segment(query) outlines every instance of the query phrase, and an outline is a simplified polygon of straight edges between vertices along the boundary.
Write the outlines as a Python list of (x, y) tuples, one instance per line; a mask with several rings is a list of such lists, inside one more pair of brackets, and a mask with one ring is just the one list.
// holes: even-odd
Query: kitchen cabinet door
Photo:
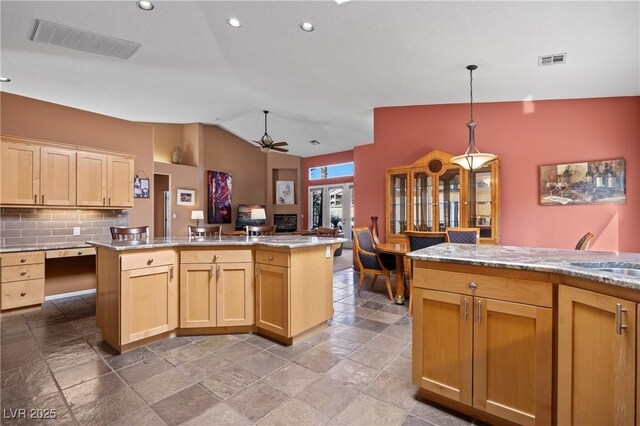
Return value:
[(222, 263), (215, 265), (216, 270), (215, 274), (216, 280), (216, 310), (217, 326), (241, 326), (253, 324), (254, 314), (254, 301), (252, 271), (252, 263)]
[(44, 205), (61, 206), (74, 206), (76, 203), (76, 151), (59, 148), (42, 146), (40, 150), (40, 174), (41, 178), (40, 191), (40, 204)]
[(285, 337), (290, 337), (288, 304), (289, 294), (289, 268), (274, 265), (256, 264), (256, 326)]
[(1, 181), (0, 204), (7, 205), (34, 205), (39, 204), (40, 172), (40, 147), (33, 145), (21, 143), (2, 142), (1, 147), (0, 177)]
[(180, 264), (180, 326), (183, 328), (206, 327), (212, 327), (216, 326), (216, 285), (214, 273), (215, 265), (210, 264)]
[(78, 151), (77, 156), (77, 206), (107, 206), (107, 156), (103, 154)]
[(114, 207), (133, 207), (133, 191), (134, 169), (134, 162), (133, 158), (108, 155), (108, 172), (107, 176), (108, 188), (108, 201), (107, 205)]

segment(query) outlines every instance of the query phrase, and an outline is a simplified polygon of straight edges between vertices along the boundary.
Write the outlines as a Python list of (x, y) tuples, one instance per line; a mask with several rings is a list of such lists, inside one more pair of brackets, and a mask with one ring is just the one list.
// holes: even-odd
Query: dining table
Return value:
[(409, 251), (409, 246), (405, 243), (396, 243), (389, 242), (376, 244), (375, 245), (376, 252), (394, 255), (396, 260), (396, 266), (395, 270), (396, 278), (396, 284), (394, 300), (395, 304), (404, 304), (405, 299), (404, 266), (404, 257)]

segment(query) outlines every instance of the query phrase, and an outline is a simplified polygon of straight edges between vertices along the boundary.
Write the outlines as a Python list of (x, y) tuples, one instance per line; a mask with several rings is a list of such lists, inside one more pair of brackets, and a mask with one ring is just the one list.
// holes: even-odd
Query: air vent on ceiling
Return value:
[(567, 53), (562, 53), (560, 54), (555, 54), (539, 56), (538, 59), (538, 65), (540, 66), (553, 65), (562, 64), (566, 63)]
[(37, 18), (34, 30), (31, 37), (32, 41), (59, 46), (75, 50), (124, 59), (129, 59), (142, 45), (138, 43), (98, 34), (71, 27), (39, 19)]
[(309, 143), (313, 145), (319, 145), (320, 143), (319, 141), (314, 139), (315, 140), (310, 140)]

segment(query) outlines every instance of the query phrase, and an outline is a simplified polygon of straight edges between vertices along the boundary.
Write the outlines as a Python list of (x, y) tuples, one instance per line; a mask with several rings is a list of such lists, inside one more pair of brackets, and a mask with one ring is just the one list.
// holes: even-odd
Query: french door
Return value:
[(347, 183), (343, 184), (323, 185), (309, 187), (308, 206), (308, 225), (309, 229), (316, 228), (321, 226), (334, 228), (338, 228), (344, 233), (344, 237), (350, 241), (343, 245), (348, 248), (352, 248), (352, 240), (351, 231), (353, 224), (354, 209), (353, 204), (354, 197), (353, 188), (353, 183)]

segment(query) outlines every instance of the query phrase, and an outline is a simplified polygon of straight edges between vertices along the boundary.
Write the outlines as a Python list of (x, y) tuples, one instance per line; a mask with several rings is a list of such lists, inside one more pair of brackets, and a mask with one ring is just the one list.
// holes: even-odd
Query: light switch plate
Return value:
[(330, 258), (331, 254), (331, 247), (328, 245), (327, 244), (325, 251), (325, 256), (326, 258)]
[(74, 227), (73, 230), (73, 235), (75, 236), (80, 235), (80, 227)]

